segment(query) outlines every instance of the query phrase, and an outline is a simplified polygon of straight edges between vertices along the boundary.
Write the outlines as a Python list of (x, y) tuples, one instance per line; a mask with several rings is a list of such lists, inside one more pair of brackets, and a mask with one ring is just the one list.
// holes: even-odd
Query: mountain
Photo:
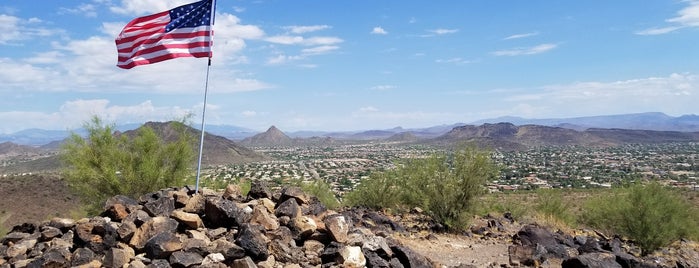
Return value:
[(39, 155), (46, 152), (45, 150), (31, 146), (26, 145), (22, 145), (11, 142), (4, 142), (0, 144), (0, 158), (5, 157), (29, 156)]
[(557, 126), (570, 129), (581, 130), (592, 128), (617, 129), (651, 130), (662, 131), (673, 131), (694, 132), (699, 131), (699, 116), (695, 115), (685, 115), (677, 117), (673, 117), (659, 112), (650, 112), (646, 113), (641, 113), (583, 117), (543, 119), (529, 119), (510, 116), (476, 121), (470, 124), (479, 125), (487, 123), (494, 123), (507, 122), (516, 125), (525, 125), (530, 124), (548, 126)]
[(393, 135), (385, 139), (384, 141), (395, 142), (414, 142), (419, 140), (420, 138), (414, 135), (412, 132), (407, 131), (405, 132), (401, 132)]
[[(202, 159), (202, 165), (212, 165), (235, 164), (253, 162), (271, 159), (269, 157), (255, 152), (236, 143), (224, 137), (216, 135), (206, 132), (204, 138), (204, 145)], [(171, 141), (176, 140), (179, 136), (179, 132), (173, 126), (172, 122), (148, 122), (143, 125), (152, 128), (156, 134), (165, 141)], [(192, 144), (193, 148), (198, 152), (199, 144), (200, 131), (191, 127), (184, 125), (180, 127), (184, 127), (187, 134), (193, 137), (197, 137), (196, 144)], [(135, 135), (141, 128), (124, 132), (125, 135)]]
[(291, 138), (285, 134), (280, 130), (274, 126), (272, 126), (266, 131), (244, 139), (239, 143), (249, 146), (285, 146), (292, 145), (293, 142)]
[(654, 143), (699, 141), (699, 132), (662, 131), (646, 130), (608, 129), (593, 128), (581, 131), (559, 127), (555, 127), (536, 125), (527, 125), (517, 126), (511, 123), (502, 123), (490, 124), (486, 123), (478, 126), (472, 125), (457, 127), (445, 134), (429, 141), (436, 144), (451, 145), (461, 142), (474, 142), (480, 145), (505, 150), (512, 150), (538, 146), (565, 146), (569, 145), (592, 146), (610, 146), (633, 143)]

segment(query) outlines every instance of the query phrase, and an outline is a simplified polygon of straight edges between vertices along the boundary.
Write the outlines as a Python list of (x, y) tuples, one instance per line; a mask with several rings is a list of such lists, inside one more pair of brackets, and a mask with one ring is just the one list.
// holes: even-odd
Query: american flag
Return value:
[(115, 40), (118, 52), (118, 58), (117, 67), (128, 69), (136, 66), (154, 63), (180, 57), (212, 57), (211, 49), (213, 37), (212, 29), (213, 19), (213, 0), (203, 0), (197, 2), (177, 7), (168, 11), (137, 18), (127, 24)]

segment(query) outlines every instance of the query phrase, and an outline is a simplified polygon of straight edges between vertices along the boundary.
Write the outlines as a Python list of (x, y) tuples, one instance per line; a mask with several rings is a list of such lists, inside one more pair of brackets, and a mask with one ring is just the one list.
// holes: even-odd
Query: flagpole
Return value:
[(204, 101), (202, 112), (201, 130), (200, 143), (197, 168), (196, 177), (195, 195), (199, 190), (200, 179), (201, 169), (201, 165), (203, 152), (203, 148), (205, 132), (205, 117), (207, 101), (208, 89), (209, 78), (209, 74), (211, 63), (211, 59), (209, 56), (208, 61), (206, 76), (205, 88)]

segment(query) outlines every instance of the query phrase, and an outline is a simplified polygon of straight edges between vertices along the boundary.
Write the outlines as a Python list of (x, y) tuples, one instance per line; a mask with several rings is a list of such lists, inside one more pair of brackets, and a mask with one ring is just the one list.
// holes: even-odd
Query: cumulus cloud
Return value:
[(43, 23), (40, 19), (36, 18), (23, 19), (21, 18), (4, 14), (0, 14), (0, 45), (8, 44), (14, 42), (18, 42), (39, 37), (50, 37), (65, 34), (65, 30), (53, 28), (48, 28), (42, 25)]
[(64, 102), (55, 112), (13, 111), (0, 112), (0, 118), (3, 122), (0, 132), (9, 133), (28, 128), (36, 128), (60, 130), (79, 128), (85, 122), (89, 120), (93, 116), (97, 115), (107, 122), (115, 122), (117, 121), (121, 124), (126, 123), (152, 121), (166, 121), (181, 118), (192, 112), (192, 109), (187, 109), (175, 106), (170, 107), (164, 106), (156, 106), (149, 100), (137, 104), (124, 106), (111, 104), (109, 100), (103, 99), (77, 99)]
[(379, 26), (372, 28), (371, 34), (384, 35), (388, 34), (388, 32), (384, 29), (381, 27), (377, 27)]
[(458, 29), (446, 29), (441, 28), (437, 29), (429, 30), (429, 32), (430, 32), (437, 35), (442, 35), (451, 34), (455, 33), (459, 31)]
[(178, 6), (193, 2), (190, 0), (121, 0), (119, 4), (110, 6), (110, 11), (119, 14), (123, 15), (136, 16), (160, 12), (171, 9)]
[[(503, 98), (508, 103), (518, 105), (526, 105), (554, 113), (574, 112), (579, 115), (612, 114), (634, 112), (663, 111), (669, 113), (678, 114), (697, 113), (692, 108), (699, 94), (699, 76), (695, 74), (683, 73), (674, 73), (667, 76), (640, 78), (607, 82), (592, 81), (553, 85), (549, 85), (538, 88), (523, 89), (521, 94), (510, 92), (505, 92)], [(542, 113), (536, 116), (545, 116), (548, 114)]]
[(542, 44), (532, 47), (517, 48), (502, 50), (492, 52), (493, 55), (498, 56), (510, 56), (531, 55), (538, 54), (546, 52), (554, 49), (558, 47), (558, 44), (545, 43), (547, 44)]

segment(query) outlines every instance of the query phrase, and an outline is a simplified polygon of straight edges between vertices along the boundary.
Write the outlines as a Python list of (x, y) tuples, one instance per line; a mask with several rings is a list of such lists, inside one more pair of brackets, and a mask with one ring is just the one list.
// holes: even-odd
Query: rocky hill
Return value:
[(243, 139), (240, 143), (247, 146), (287, 146), (293, 144), (293, 140), (288, 136), (280, 130), (274, 126), (271, 126), (267, 131), (254, 135), (254, 136)]
[(509, 123), (501, 123), (491, 124), (487, 123), (479, 126), (469, 125), (457, 127), (445, 134), (429, 141), (438, 144), (452, 144), (460, 142), (473, 142), (494, 148), (509, 150), (522, 149), (535, 146), (562, 146), (569, 145), (592, 146), (612, 146), (621, 144), (638, 143), (694, 142), (699, 140), (699, 132), (658, 131), (644, 130), (609, 129), (590, 129), (579, 131), (566, 128), (535, 125), (527, 125), (519, 126)]
[[(204, 146), (202, 160), (202, 165), (211, 165), (232, 164), (253, 162), (257, 161), (268, 160), (270, 157), (255, 152), (224, 137), (212, 134), (207, 132), (204, 137)], [(177, 139), (179, 133), (173, 127), (172, 122), (148, 122), (143, 126), (151, 127), (162, 140), (171, 141)], [(186, 129), (187, 134), (196, 138), (196, 142), (192, 146), (198, 153), (199, 143), (199, 138), (201, 134), (199, 130), (183, 125)], [(133, 135), (141, 128), (130, 131), (124, 132), (125, 135)]]

